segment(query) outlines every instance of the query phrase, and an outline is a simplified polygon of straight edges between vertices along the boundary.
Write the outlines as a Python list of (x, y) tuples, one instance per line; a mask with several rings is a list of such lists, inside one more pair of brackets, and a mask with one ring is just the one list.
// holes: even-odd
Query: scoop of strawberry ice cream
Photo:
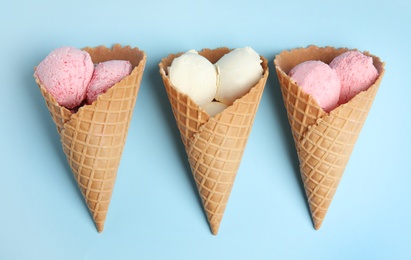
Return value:
[(73, 47), (62, 47), (52, 51), (35, 69), (35, 75), (41, 83), (60, 105), (70, 109), (74, 108), (80, 105), (86, 96), (86, 89), (93, 75), (94, 67), (90, 55), (86, 52)]
[(90, 82), (87, 89), (87, 102), (90, 104), (97, 99), (98, 95), (106, 92), (112, 86), (117, 83), (130, 74), (132, 70), (132, 66), (129, 61), (121, 60), (110, 60), (97, 64), (94, 70), (94, 73)]
[(311, 60), (299, 64), (292, 69), (289, 73), (289, 75), (302, 89), (306, 93), (311, 95), (315, 99), (318, 104), (325, 112), (329, 112), (338, 106), (338, 102), (340, 94), (340, 81), (338, 77), (336, 72), (328, 65), (321, 61), (317, 61)]
[(343, 104), (347, 102), (356, 95), (361, 92), (367, 89), (374, 83), (378, 76), (378, 72), (374, 66), (372, 58), (358, 51), (348, 51), (338, 56), (330, 63), (330, 67), (335, 70), (340, 80), (341, 84), (341, 91), (339, 101), (340, 104)]

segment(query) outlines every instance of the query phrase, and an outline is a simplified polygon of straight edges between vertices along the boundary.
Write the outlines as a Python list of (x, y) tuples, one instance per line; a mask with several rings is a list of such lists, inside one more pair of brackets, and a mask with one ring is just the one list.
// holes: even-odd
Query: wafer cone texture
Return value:
[[(215, 117), (211, 117), (188, 96), (174, 88), (167, 74), (167, 69), (175, 58), (183, 53), (169, 55), (159, 63), (160, 71), (178, 128), (187, 154), (191, 169), (212, 233), (217, 235), (242, 157), (263, 92), (269, 72), (266, 58), (262, 57), (263, 75), (259, 82), (245, 95)], [(225, 54), (231, 51), (227, 48), (219, 48), (215, 50), (205, 49), (198, 53), (207, 58), (211, 63), (215, 63)]]
[(296, 147), (300, 164), (300, 171), (312, 217), (315, 230), (320, 228), (327, 212), (350, 157), (352, 151), (368, 114), (384, 74), (384, 63), (377, 57), (365, 52), (364, 54), (373, 58), (373, 62), (379, 74), (376, 82), (365, 91), (358, 94), (347, 103), (341, 105), (328, 113), (324, 112), (318, 105), (311, 95), (306, 94), (287, 74), (295, 65), (308, 60), (320, 60), (328, 64), (338, 55), (347, 51), (345, 48), (337, 49), (330, 47), (321, 48), (314, 46), (310, 47), (284, 51), (275, 57), (274, 64), (280, 84), (283, 98)]
[(84, 48), (91, 56), (93, 62), (97, 63), (109, 60), (129, 60), (133, 66), (131, 74), (110, 88), (106, 93), (101, 94), (93, 104), (83, 106), (75, 113), (59, 105), (36, 77), (36, 81), (46, 102), (47, 106), (60, 135), (63, 149), (75, 178), (83, 195), (99, 232), (103, 231), (105, 221), (113, 191), (117, 173), (139, 89), (146, 61), (146, 54), (137, 48), (115, 44), (111, 49), (104, 46), (93, 48)]

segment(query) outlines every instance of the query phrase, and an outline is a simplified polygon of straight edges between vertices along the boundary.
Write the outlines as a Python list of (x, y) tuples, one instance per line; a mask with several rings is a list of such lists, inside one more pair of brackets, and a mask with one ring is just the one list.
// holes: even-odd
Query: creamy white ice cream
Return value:
[(215, 99), (230, 106), (237, 99), (244, 95), (259, 81), (262, 76), (263, 71), (260, 57), (251, 47), (245, 47), (243, 48), (238, 48), (226, 54), (215, 63), (215, 65), (218, 69), (219, 73), (219, 83), (216, 94)]
[(216, 116), (218, 114), (228, 107), (229, 106), (225, 104), (217, 101), (213, 101), (213, 102), (208, 103), (201, 107), (212, 117)]
[(199, 55), (197, 51), (191, 50), (174, 59), (168, 70), (169, 77), (175, 88), (189, 96), (211, 116), (215, 116), (233, 103), (236, 99), (240, 98), (244, 95), (259, 81), (262, 76), (263, 71), (260, 56), (250, 47), (235, 49), (221, 57), (214, 65), (203, 56)]
[(216, 93), (217, 87), (218, 76), (216, 68), (211, 62), (204, 57), (200, 55), (194, 50), (190, 50), (179, 57), (174, 59), (168, 70), (169, 77), (173, 85), (180, 91), (188, 95), (200, 106), (204, 105), (213, 101)]

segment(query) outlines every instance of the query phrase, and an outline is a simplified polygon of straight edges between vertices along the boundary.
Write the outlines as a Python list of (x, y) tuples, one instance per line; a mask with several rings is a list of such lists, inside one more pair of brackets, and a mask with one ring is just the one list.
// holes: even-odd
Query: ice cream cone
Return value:
[[(235, 179), (253, 122), (265, 85), (269, 72), (266, 58), (262, 57), (263, 75), (256, 85), (245, 95), (236, 101), (222, 112), (214, 117), (211, 117), (188, 96), (178, 91), (172, 84), (167, 74), (167, 69), (175, 58), (183, 53), (179, 53), (163, 59), (159, 65), (160, 71), (172, 109), (188, 158), (192, 172), (212, 233), (217, 234)], [(219, 48), (214, 50), (206, 49), (198, 53), (214, 63), (230, 50), (226, 48)]]
[(89, 105), (82, 106), (75, 113), (59, 105), (36, 77), (36, 81), (46, 102), (47, 106), (60, 135), (64, 151), (75, 178), (84, 197), (99, 232), (103, 231), (105, 221), (116, 178), (117, 173), (128, 130), (146, 62), (146, 54), (137, 48), (132, 48), (128, 46), (123, 47), (117, 44), (111, 49), (101, 46), (94, 48), (84, 48), (90, 55), (94, 63), (110, 60), (129, 60), (133, 66), (131, 74), (113, 86), (105, 93), (100, 95), (96, 101)]
[(281, 88), (282, 94), (300, 163), (300, 170), (315, 229), (319, 229), (321, 226), (345, 169), (353, 149), (374, 99), (384, 74), (384, 63), (377, 57), (365, 52), (364, 54), (373, 58), (373, 62), (379, 74), (376, 82), (365, 91), (358, 94), (347, 103), (339, 106), (329, 113), (324, 112), (318, 105), (313, 97), (303, 92), (301, 88), (287, 75), (290, 70), (299, 63), (309, 60), (320, 60), (328, 64), (338, 55), (349, 50), (347, 49), (337, 49), (330, 47), (321, 48), (314, 46), (286, 51), (284, 51), (275, 57), (274, 63)]

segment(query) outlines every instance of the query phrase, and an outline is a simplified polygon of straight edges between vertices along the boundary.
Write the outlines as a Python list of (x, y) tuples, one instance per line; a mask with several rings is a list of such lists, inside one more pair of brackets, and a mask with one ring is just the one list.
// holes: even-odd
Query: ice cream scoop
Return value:
[(259, 81), (262, 76), (263, 69), (262, 69), (260, 56), (250, 47), (244, 47), (235, 49), (226, 54), (218, 60), (215, 64), (219, 72), (219, 82), (216, 94), (215, 99), (225, 104), (230, 105), (237, 99), (244, 95)]
[(202, 106), (203, 109), (212, 117), (216, 116), (218, 114), (228, 107), (229, 106), (225, 104), (217, 101), (213, 101), (213, 102), (208, 103)]
[(111, 87), (115, 84), (120, 81), (131, 73), (132, 69), (132, 65), (129, 61), (121, 60), (110, 60), (108, 61), (102, 62), (96, 65), (92, 78), (88, 86), (87, 91), (87, 102), (90, 104), (97, 99), (98, 95), (104, 93)]
[(318, 104), (325, 112), (329, 112), (333, 109), (338, 106), (338, 102), (340, 95), (340, 81), (338, 76), (336, 72), (330, 66), (323, 62), (314, 60), (310, 60), (301, 63), (296, 66), (289, 72), (289, 76), (301, 87), (304, 92), (311, 95), (315, 99)]
[(73, 47), (62, 47), (52, 51), (35, 69), (35, 75), (48, 92), (53, 96), (57, 103), (69, 109), (72, 109), (80, 105), (86, 97), (86, 93), (87, 87), (92, 77), (94, 69), (94, 65), (89, 54), (86, 52)]
[(339, 103), (343, 104), (347, 102), (356, 95), (362, 91), (366, 90), (370, 86), (374, 83), (378, 76), (377, 70), (373, 64), (373, 59), (369, 57), (358, 51), (348, 51), (334, 58), (329, 66), (335, 70), (340, 80), (341, 84), (341, 91), (339, 99)]
[(217, 90), (217, 78), (218, 76), (216, 68), (211, 62), (204, 57), (200, 55), (195, 51), (191, 50), (174, 59), (168, 70), (169, 77), (174, 87), (183, 93), (189, 96), (200, 106), (208, 103), (213, 100)]

